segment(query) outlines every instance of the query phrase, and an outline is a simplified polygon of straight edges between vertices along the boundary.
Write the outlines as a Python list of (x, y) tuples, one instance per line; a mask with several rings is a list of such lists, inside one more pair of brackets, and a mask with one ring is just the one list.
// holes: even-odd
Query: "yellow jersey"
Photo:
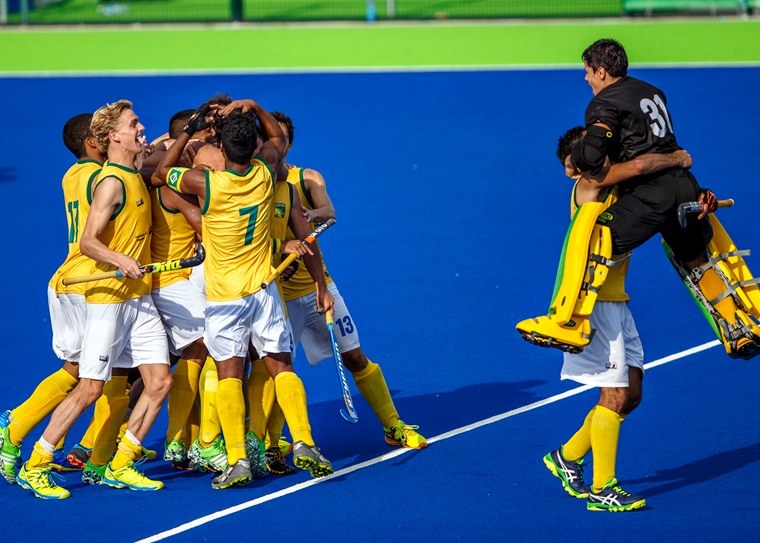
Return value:
[[(288, 281), (281, 282), (283, 296), (286, 302), (309, 294), (316, 290), (316, 285), (305, 266), (300, 266), (295, 273)], [(287, 181), (292, 187), (298, 191), (302, 205), (308, 209), (313, 210), (315, 207), (303, 178), (303, 174), (304, 168), (293, 166), (289, 166)], [(324, 270), (326, 283), (329, 284), (333, 282), (325, 265)], [(288, 229), (286, 240), (291, 239), (295, 239), (293, 232)], [(312, 224), (312, 231), (315, 226)]]
[[(620, 255), (612, 255), (611, 260), (619, 262), (617, 265), (609, 267), (608, 276), (598, 293), (597, 301), (622, 302), (626, 302), (630, 300), (625, 288), (625, 282), (626, 276), (629, 266), (631, 252)], [(570, 209), (572, 217), (579, 206), (576, 199), (576, 184), (573, 188)], [(617, 200), (617, 187), (612, 187), (605, 197), (611, 205)]]
[[(152, 216), (151, 261), (158, 262), (169, 260), (191, 258), (195, 252), (196, 233), (194, 229), (179, 210), (168, 209), (163, 203), (161, 186), (150, 191)], [(185, 268), (152, 274), (152, 288), (156, 289), (168, 286), (179, 281), (188, 279), (193, 268)]]
[[(243, 174), (233, 170), (217, 171), (206, 170), (206, 190), (204, 206), (201, 210), (202, 218), (202, 233), (206, 251), (204, 266), (207, 299), (211, 301), (227, 301), (239, 299), (256, 292), (272, 272), (271, 221), (273, 210), (273, 175), (268, 165), (259, 159), (254, 159), (248, 169)], [(181, 168), (172, 168), (170, 175), (175, 171), (181, 176)]]
[[(99, 183), (109, 177), (114, 177), (121, 183), (123, 194), (122, 204), (116, 209), (99, 238), (101, 242), (113, 250), (127, 255), (135, 259), (142, 265), (150, 263), (151, 255), (150, 249), (151, 233), (151, 203), (148, 191), (139, 172), (118, 164), (113, 164), (107, 161), (94, 183), (92, 189), (93, 195)], [(89, 283), (85, 295), (87, 303), (118, 303), (143, 296), (150, 293), (151, 279), (149, 275), (145, 275), (139, 279), (115, 278)], [(113, 271), (113, 267), (107, 264), (96, 263), (95, 267), (96, 271)]]
[(66, 171), (63, 177), (62, 182), (68, 229), (68, 252), (65, 260), (56, 271), (50, 281), (49, 286), (55, 290), (57, 294), (63, 293), (84, 295), (88, 285), (84, 283), (66, 286), (61, 283), (63, 277), (89, 275), (94, 271), (95, 262), (88, 257), (82, 255), (79, 246), (79, 239), (84, 228), (91, 203), (91, 187), (102, 168), (102, 164), (92, 159), (80, 159)]

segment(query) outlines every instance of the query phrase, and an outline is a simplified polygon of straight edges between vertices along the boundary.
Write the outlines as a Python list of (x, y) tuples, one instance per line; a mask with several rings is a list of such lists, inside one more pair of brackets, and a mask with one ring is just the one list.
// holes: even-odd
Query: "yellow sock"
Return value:
[(76, 384), (78, 380), (63, 369), (59, 369), (41, 381), (28, 399), (12, 411), (12, 419), (9, 425), (9, 440), (16, 445), (20, 445), (29, 432), (57, 407), (66, 397)]
[(93, 448), (96, 436), (98, 431), (101, 426), (102, 428), (102, 422), (96, 422), (94, 414), (84, 434), (80, 440), (79, 443), (83, 448), (91, 450)]
[(285, 422), (285, 418), (282, 409), (276, 401), (267, 420), (265, 444), (266, 442), (266, 448), (278, 446)]
[(190, 446), (199, 436), (200, 410), (199, 402), (197, 401), (193, 403), (189, 414), (184, 432), (183, 442), (185, 445), (186, 451)]
[[(711, 300), (715, 298), (728, 288), (715, 271), (713, 268), (706, 270), (699, 282), (699, 287), (706, 299)], [(738, 309), (732, 297), (728, 296), (714, 305), (715, 309), (731, 323), (736, 322), (735, 314)]]
[(577, 461), (586, 455), (591, 448), (591, 437), (590, 430), (596, 406), (588, 412), (581, 427), (562, 447), (562, 455), (568, 460), (573, 461)]
[(199, 442), (201, 446), (207, 447), (221, 434), (221, 427), (216, 406), (216, 399), (218, 388), (218, 375), (215, 361), (208, 356), (201, 372), (200, 388), (201, 410), (200, 429)]
[(182, 440), (188, 417), (198, 392), (198, 386), (201, 369), (200, 361), (180, 359), (174, 369), (173, 385), (168, 395), (168, 424), (166, 441)]
[(388, 427), (393, 425), (400, 419), (392, 399), (380, 366), (368, 360), (368, 364), (366, 368), (358, 372), (353, 373), (353, 377), (360, 392), (373, 410), (383, 426)]
[(117, 470), (130, 464), (142, 456), (143, 449), (141, 443), (128, 429), (127, 431), (120, 441), (115, 455), (110, 464), (113, 470)]
[(308, 415), (306, 396), (304, 385), (300, 378), (294, 372), (283, 372), (278, 374), (275, 380), (276, 398), (283, 412), (294, 441), (302, 441), (308, 446), (314, 446)]
[(129, 397), (126, 391), (127, 383), (127, 376), (112, 376), (111, 380), (105, 383), (102, 394), (95, 404), (95, 419), (103, 422), (96, 436), (90, 461), (97, 466), (102, 466), (108, 463), (113, 455), (123, 421), (129, 402)]
[(257, 360), (253, 362), (247, 386), (247, 393), (249, 414), (248, 431), (253, 432), (259, 439), (263, 438), (266, 431), (267, 419), (274, 403), (274, 396), (273, 387), (266, 384), (272, 380), (262, 360)]
[(616, 457), (619, 437), (620, 427), (624, 417), (605, 407), (597, 405), (594, 411), (590, 429), (590, 439), (593, 457), (593, 487), (595, 491), (600, 491), (615, 475)]
[(234, 378), (227, 378), (219, 381), (217, 396), (217, 411), (225, 441), (229, 464), (233, 465), (240, 459), (246, 458), (246, 454), (244, 442), (245, 436), (245, 403), (242, 380)]
[(53, 461), (53, 451), (49, 450), (38, 441), (34, 445), (32, 452), (26, 463), (26, 469), (37, 469), (46, 467)]

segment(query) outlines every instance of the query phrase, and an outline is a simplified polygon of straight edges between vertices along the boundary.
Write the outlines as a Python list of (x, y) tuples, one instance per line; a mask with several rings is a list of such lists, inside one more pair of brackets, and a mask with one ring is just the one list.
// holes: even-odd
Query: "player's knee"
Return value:
[(341, 354), (345, 365), (348, 370), (354, 373), (364, 370), (368, 366), (368, 361), (361, 348), (356, 348)]
[(167, 371), (165, 374), (151, 376), (151, 378), (145, 381), (145, 388), (143, 393), (148, 395), (149, 397), (163, 400), (168, 394), (171, 389), (173, 382), (173, 375)]

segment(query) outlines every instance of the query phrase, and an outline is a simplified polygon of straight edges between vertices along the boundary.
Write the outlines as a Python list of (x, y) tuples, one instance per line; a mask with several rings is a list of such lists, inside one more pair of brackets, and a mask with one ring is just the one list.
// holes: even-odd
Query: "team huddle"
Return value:
[[(292, 451), (292, 464), (318, 478), (333, 473), (333, 466), (316, 445), (311, 431), (305, 386), (292, 367), (295, 348), (300, 342), (312, 366), (334, 354), (325, 313), (338, 324), (337, 347), (357, 386), (382, 425), (387, 444), (423, 449), (427, 440), (399, 418), (380, 366), (367, 358), (360, 345), (357, 328), (322, 259), (312, 231), (334, 220), (335, 213), (322, 176), (315, 170), (290, 165), (284, 160), (293, 142), (294, 126), (288, 115), (266, 112), (257, 102), (216, 95), (196, 110), (183, 110), (172, 116), (167, 134), (147, 145), (144, 128), (128, 100), (107, 104), (92, 114), (75, 115), (63, 127), (64, 144), (78, 159), (62, 178), (69, 231), (69, 253), (47, 286), (55, 354), (64, 362), (62, 368), (42, 380), (27, 401), (0, 415), (0, 455), (3, 478), (45, 499), (66, 499), (71, 493), (54, 482), (51, 471), (81, 469), (84, 483), (146, 491), (163, 489), (163, 481), (150, 479), (135, 465), (157, 455), (142, 445), (167, 398), (168, 420), (163, 458), (175, 467), (213, 473), (212, 488), (220, 489), (244, 485), (267, 474), (286, 475), (296, 472), (286, 459)], [(78, 444), (65, 453), (64, 440), (77, 419), (94, 403), (93, 419)], [(23, 439), (49, 414), (51, 419), (25, 462), (20, 456)], [(289, 253), (299, 257), (292, 266), (278, 265)], [(173, 262), (154, 270), (149, 262)], [(282, 436), (286, 423), (293, 443)]]

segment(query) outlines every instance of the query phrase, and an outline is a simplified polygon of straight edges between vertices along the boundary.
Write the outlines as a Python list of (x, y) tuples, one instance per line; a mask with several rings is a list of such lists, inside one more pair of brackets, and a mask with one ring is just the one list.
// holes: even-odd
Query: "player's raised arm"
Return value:
[(208, 104), (204, 104), (195, 112), (173, 145), (164, 154), (154, 172), (154, 184), (165, 184), (177, 193), (194, 194), (200, 197), (204, 197), (206, 188), (205, 183), (206, 176), (204, 170), (179, 167), (183, 150), (195, 133), (200, 130), (207, 128), (206, 114), (210, 111)]

